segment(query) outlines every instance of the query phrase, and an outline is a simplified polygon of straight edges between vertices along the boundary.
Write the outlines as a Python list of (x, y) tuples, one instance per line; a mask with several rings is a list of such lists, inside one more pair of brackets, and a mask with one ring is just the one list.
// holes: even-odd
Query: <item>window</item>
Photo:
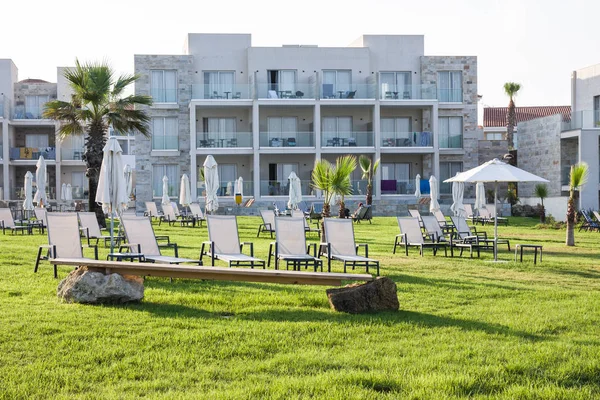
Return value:
[(201, 147), (224, 147), (236, 137), (236, 118), (203, 118), (203, 128), (204, 136), (200, 140)]
[(31, 148), (44, 148), (49, 147), (49, 138), (47, 134), (26, 134), (25, 137), (26, 147)]
[(296, 70), (268, 70), (267, 72), (268, 76), (269, 90), (279, 91), (284, 92), (290, 92), (294, 94), (296, 90), (295, 88), (296, 80)]
[(500, 132), (489, 132), (485, 134), (485, 138), (486, 140), (495, 141), (499, 141), (504, 139), (504, 134)]
[(351, 70), (323, 70), (323, 92), (322, 94), (324, 98), (335, 98), (337, 93), (341, 99), (344, 94), (352, 91)]
[(28, 95), (30, 96), (25, 96), (26, 104), (25, 106), (26, 118), (37, 119), (41, 119), (45, 103), (49, 101), (49, 95)]
[(410, 117), (401, 117), (399, 118), (381, 118), (381, 127), (382, 145), (385, 147), (395, 147), (397, 146), (402, 147), (411, 145), (412, 122)]
[(387, 99), (409, 99), (412, 97), (411, 82), (411, 72), (381, 72), (380, 74), (382, 98)]
[(440, 176), (438, 180), (441, 194), (452, 194), (452, 183), (444, 183), (443, 181), (448, 179), (456, 175), (457, 173), (462, 172), (462, 168), (463, 166), (462, 162), (440, 162)]
[(594, 114), (594, 127), (599, 127), (600, 125), (600, 95), (598, 96), (594, 96), (593, 100)]
[(235, 82), (234, 71), (204, 71), (204, 82), (205, 98), (210, 99), (214, 99), (229, 98), (234, 91), (234, 84)]
[(297, 117), (268, 117), (268, 134), (269, 146), (274, 147), (279, 147), (280, 145), (279, 139), (284, 139), (289, 140), (290, 138), (297, 139)]
[(73, 199), (84, 199), (87, 193), (88, 189), (88, 180), (85, 176), (85, 172), (71, 172), (71, 187)]
[(177, 103), (177, 72), (174, 70), (151, 70), (151, 95), (155, 103)]
[(341, 145), (341, 140), (344, 139), (354, 138), (352, 130), (353, 126), (352, 121), (352, 117), (324, 117), (322, 123), (322, 139), (325, 146), (337, 146)]
[(152, 150), (178, 150), (178, 121), (176, 117), (169, 117), (167, 118), (152, 118)]
[(171, 197), (175, 197), (179, 195), (179, 169), (178, 165), (162, 164), (155, 164), (152, 168), (152, 179), (153, 197), (162, 197), (163, 189), (163, 177), (167, 175), (168, 181), (168, 195)]
[(462, 117), (439, 117), (438, 123), (439, 135), (439, 148), (462, 148), (463, 122)]
[(410, 163), (383, 163), (381, 166), (381, 188), (382, 194), (409, 194), (410, 190), (414, 192), (414, 186), (412, 183), (410, 175)]
[(442, 71), (438, 73), (438, 100), (441, 102), (462, 102), (462, 71)]
[(221, 186), (219, 194), (221, 196), (234, 196), (235, 182), (237, 178), (237, 164), (218, 164), (217, 168), (220, 182)]
[(295, 172), (298, 176), (298, 163), (270, 163), (269, 168), (268, 195), (287, 195), (289, 187), (288, 188), (289, 183), (288, 178), (291, 172)]

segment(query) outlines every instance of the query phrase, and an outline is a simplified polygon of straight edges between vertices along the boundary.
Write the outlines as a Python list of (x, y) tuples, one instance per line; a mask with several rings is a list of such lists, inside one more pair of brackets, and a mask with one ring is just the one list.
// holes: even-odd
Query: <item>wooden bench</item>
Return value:
[(344, 280), (362, 281), (370, 281), (374, 278), (369, 274), (359, 274), (308, 272), (280, 270), (267, 270), (202, 266), (185, 266), (153, 263), (121, 262), (98, 260), (88, 260), (61, 258), (49, 260), (52, 265), (67, 265), (79, 267), (85, 266), (92, 270), (107, 273), (117, 273), (123, 275), (150, 276), (177, 278), (257, 282), (270, 283), (318, 285), (335, 286), (340, 286)]

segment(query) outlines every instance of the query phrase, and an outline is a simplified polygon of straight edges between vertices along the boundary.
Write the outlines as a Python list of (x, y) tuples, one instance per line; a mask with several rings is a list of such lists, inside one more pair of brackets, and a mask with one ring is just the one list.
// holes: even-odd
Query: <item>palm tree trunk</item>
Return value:
[(89, 187), (89, 192), (88, 203), (90, 212), (95, 212), (98, 222), (101, 227), (106, 227), (106, 221), (101, 207), (95, 201), (96, 196), (100, 170), (103, 156), (103, 149), (106, 142), (106, 139), (104, 135), (104, 127), (99, 124), (89, 125), (88, 136), (85, 140), (85, 153), (82, 158), (86, 163), (87, 170), (85, 175), (88, 177)]
[(370, 183), (367, 184), (366, 193), (366, 205), (372, 205), (372, 184)]
[(321, 241), (324, 241), (325, 236), (325, 232), (324, 219), (330, 217), (330, 204), (326, 203), (324, 203), (322, 214), (321, 224), (320, 226), (321, 230), (320, 235)]
[(345, 203), (342, 199), (339, 204), (338, 218), (345, 218)]
[(575, 207), (573, 196), (574, 194), (572, 190), (568, 201), (567, 216), (566, 244), (568, 246), (575, 246), (574, 235), (575, 218), (576, 214)]
[(516, 110), (514, 101), (511, 96), (508, 108), (507, 123), (507, 135), (508, 147), (511, 151), (514, 147), (514, 128), (516, 124)]

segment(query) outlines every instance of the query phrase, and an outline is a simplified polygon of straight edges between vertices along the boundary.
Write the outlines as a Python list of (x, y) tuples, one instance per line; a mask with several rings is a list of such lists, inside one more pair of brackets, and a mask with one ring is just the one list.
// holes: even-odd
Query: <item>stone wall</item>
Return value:
[[(505, 140), (494, 141), (488, 140), (478, 140), (478, 163), (480, 165), (495, 158), (502, 159), (503, 156), (508, 153), (508, 142)], [(500, 199), (504, 199), (507, 196), (508, 184), (498, 184), (498, 195)], [(492, 184), (485, 185), (486, 191), (495, 189), (493, 184)]]
[[(529, 172), (533, 173), (550, 181), (547, 185), (549, 197), (556, 197), (561, 195), (561, 123), (562, 119), (561, 115), (555, 115), (523, 122), (518, 124), (519, 139), (518, 162), (518, 167)], [(532, 197), (535, 185), (535, 183), (521, 183), (519, 186), (519, 197)]]
[(177, 70), (178, 85), (177, 90), (177, 104), (155, 104), (147, 108), (150, 117), (178, 117), (178, 139), (179, 151), (171, 152), (166, 152), (162, 155), (152, 151), (152, 140), (137, 132), (133, 150), (136, 157), (136, 200), (138, 207), (143, 207), (143, 202), (152, 200), (152, 166), (160, 164), (179, 165), (179, 176), (185, 173), (190, 177), (190, 138), (189, 105), (191, 99), (192, 81), (193, 76), (192, 65), (193, 57), (185, 55), (135, 55), (134, 60), (135, 73), (141, 75), (135, 85), (135, 93), (139, 95), (150, 95), (150, 71), (154, 69)]
[(50, 100), (55, 100), (57, 97), (57, 87), (56, 83), (14, 83), (15, 97), (15, 105), (25, 105), (25, 97), (31, 95), (48, 95)]

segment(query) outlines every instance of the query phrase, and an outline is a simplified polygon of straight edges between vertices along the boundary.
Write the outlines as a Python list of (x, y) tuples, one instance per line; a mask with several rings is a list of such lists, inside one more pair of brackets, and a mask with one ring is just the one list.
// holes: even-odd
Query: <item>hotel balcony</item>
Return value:
[(315, 148), (314, 132), (260, 132), (260, 148), (278, 148), (282, 147), (291, 148), (304, 147)]
[(311, 83), (280, 84), (265, 84), (259, 83), (257, 86), (258, 99), (272, 99), (295, 100), (315, 100), (315, 84)]
[(192, 100), (245, 100), (252, 99), (251, 85), (247, 84), (192, 84)]
[(343, 132), (338, 131), (338, 132), (322, 132), (321, 145), (323, 147), (373, 147), (373, 131), (361, 131)]
[(382, 132), (382, 141), (381, 146), (384, 147), (433, 147), (433, 134), (430, 132), (392, 132), (394, 133), (386, 132)]
[(333, 99), (331, 100), (339, 99), (376, 99), (375, 85), (369, 84), (335, 84), (321, 83), (320, 98), (323, 99)]
[(199, 148), (252, 148), (252, 132), (222, 132), (218, 133), (204, 132), (199, 132), (197, 135), (197, 140), (196, 147)]
[(56, 160), (56, 147), (33, 148), (35, 147), (11, 147), (10, 150), (10, 156), (9, 154), (11, 160), (25, 160), (34, 161), (38, 159), (41, 155), (47, 160)]
[(380, 99), (383, 100), (437, 100), (437, 86), (432, 84), (398, 85), (392, 85), (384, 83), (380, 85)]

